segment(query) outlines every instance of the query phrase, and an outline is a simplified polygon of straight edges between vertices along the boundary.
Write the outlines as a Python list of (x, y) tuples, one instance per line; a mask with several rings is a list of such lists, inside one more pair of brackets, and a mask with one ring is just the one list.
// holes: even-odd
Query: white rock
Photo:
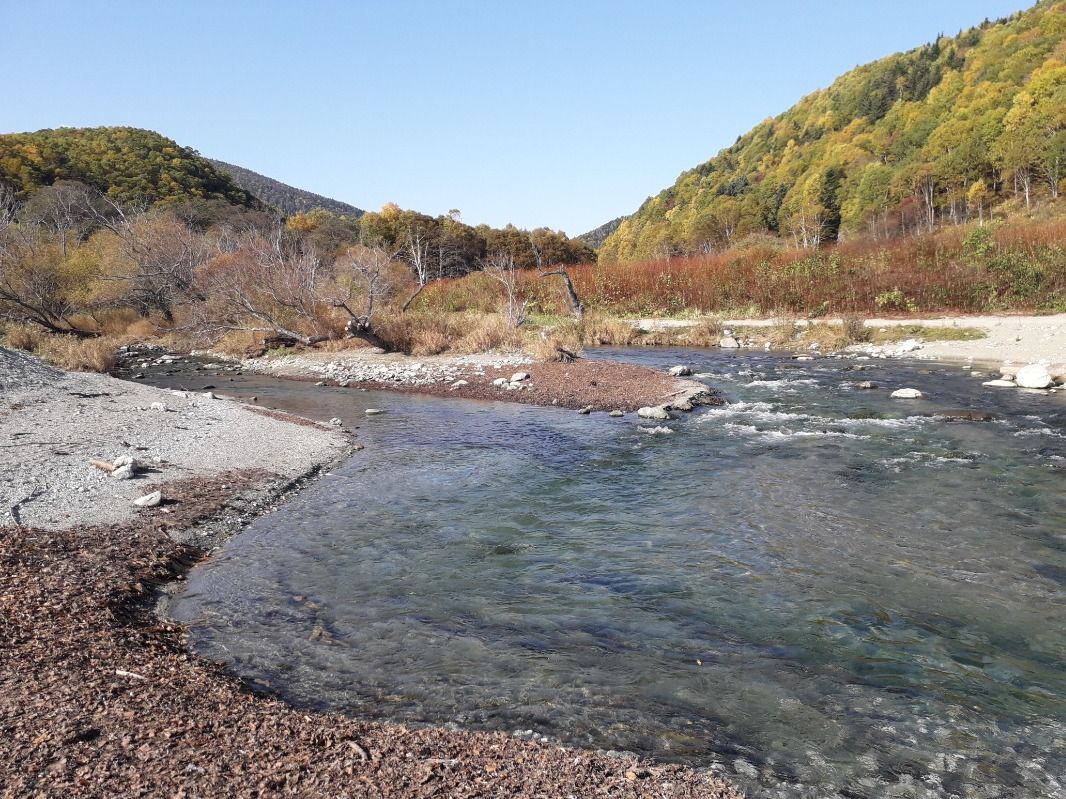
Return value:
[(469, 384), (469, 381), (461, 379), (453, 382), (450, 387), (453, 390)]
[(208, 391), (202, 394), (203, 397), (209, 399), (216, 399), (216, 397), (212, 392)]
[(667, 427), (663, 426), (650, 427), (652, 428), (643, 427), (639, 428), (644, 432), (651, 435), (667, 434), (671, 434), (675, 431)]
[(166, 411), (167, 409), (166, 405), (161, 402), (154, 402), (150, 404), (150, 409), (154, 411)]
[(128, 464), (117, 468), (111, 472), (111, 477), (115, 479), (122, 480), (132, 479), (134, 473), (132, 464)]
[(493, 385), (499, 387), (504, 387), (508, 385), (510, 381), (506, 378), (500, 377), (493, 380)]
[(515, 383), (521, 382), (529, 379), (530, 377), (529, 373), (520, 371), (515, 373), (510, 377), (510, 382)]
[(122, 455), (112, 461), (112, 465), (116, 468), (129, 465), (130, 466), (134, 466), (134, 458), (129, 455)]
[(620, 410), (616, 409), (609, 412), (608, 416), (616, 418), (624, 417), (624, 412)]
[(162, 499), (161, 491), (155, 491), (133, 500), (133, 504), (139, 507), (154, 507), (159, 505)]
[(914, 399), (921, 398), (923, 395), (919, 390), (911, 388), (903, 388), (893, 391), (890, 395), (891, 398), (909, 399)]
[(669, 368), (669, 374), (676, 377), (684, 376), (688, 376), (692, 374), (691, 370), (688, 366), (682, 365), (679, 365)]
[(982, 383), (983, 386), (994, 387), (1016, 387), (1016, 384), (1012, 380), (1004, 379), (994, 379)]
[(895, 349), (896, 354), (904, 354), (921, 349), (922, 343), (915, 339), (909, 339), (899, 343)]
[(329, 424), (333, 426), (340, 427), (343, 423), (341, 419), (337, 417), (334, 417), (329, 420)]
[(645, 406), (637, 410), (637, 415), (642, 418), (663, 420), (671, 418), (666, 409), (660, 406)]
[(385, 411), (380, 409), (372, 408), (365, 409), (365, 414), (369, 416), (370, 415), (380, 415), (385, 413)]
[(1043, 364), (1030, 364), (1019, 369), (1015, 377), (1016, 382), (1019, 387), (1035, 389), (1042, 389), (1050, 387), (1054, 382), (1047, 366)]
[(729, 336), (723, 336), (719, 343), (719, 348), (739, 348), (740, 345), (736, 338)]

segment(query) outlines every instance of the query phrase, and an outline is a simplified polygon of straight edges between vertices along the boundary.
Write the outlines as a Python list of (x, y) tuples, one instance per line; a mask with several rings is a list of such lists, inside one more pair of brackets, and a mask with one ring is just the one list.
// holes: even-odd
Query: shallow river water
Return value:
[[(251, 377), (217, 388), (354, 425), (367, 448), (277, 511), (256, 521), (192, 574), (173, 611), (190, 623), (193, 648), (252, 682), (300, 704), (389, 719), (508, 730), (584, 746), (628, 750), (717, 769), (754, 796), (1048, 797), (1066, 793), (1066, 405), (1062, 396), (986, 388), (962, 370), (926, 364), (819, 360), (799, 363), (784, 355), (684, 350), (634, 350), (598, 353), (659, 367), (685, 362), (731, 401), (664, 424), (516, 405), (328, 389)], [(957, 422), (924, 415), (955, 407), (992, 411), (997, 422)], [(891, 387), (921, 388), (923, 401), (889, 400)], [(862, 379), (880, 383), (879, 391), (854, 388)], [(362, 410), (385, 407), (385, 416), (366, 418)]]

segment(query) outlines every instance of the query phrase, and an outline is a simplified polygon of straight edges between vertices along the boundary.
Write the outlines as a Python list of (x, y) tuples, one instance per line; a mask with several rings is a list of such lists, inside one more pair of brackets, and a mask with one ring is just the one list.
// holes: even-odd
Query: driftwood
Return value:
[(114, 464), (108, 461), (96, 459), (91, 459), (90, 464), (96, 468), (109, 473), (113, 472), (116, 468)]

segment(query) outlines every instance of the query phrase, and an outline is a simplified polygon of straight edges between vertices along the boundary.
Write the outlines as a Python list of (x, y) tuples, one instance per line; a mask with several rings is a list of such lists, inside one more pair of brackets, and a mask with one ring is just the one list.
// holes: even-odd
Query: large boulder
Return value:
[(1047, 366), (1043, 364), (1031, 364), (1019, 369), (1015, 377), (1015, 381), (1018, 386), (1023, 388), (1038, 389), (1042, 389), (1047, 388), (1053, 385), (1054, 381)]
[(736, 338), (731, 336), (724, 336), (720, 339), (719, 346), (721, 348), (739, 348), (740, 344)]
[(669, 374), (676, 377), (687, 376), (692, 374), (691, 370), (688, 366), (682, 365), (677, 365), (669, 369)]

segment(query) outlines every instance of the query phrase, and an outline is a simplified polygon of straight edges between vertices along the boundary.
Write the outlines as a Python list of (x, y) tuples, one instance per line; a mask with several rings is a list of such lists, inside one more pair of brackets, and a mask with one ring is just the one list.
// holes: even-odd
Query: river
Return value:
[[(791, 359), (788, 354), (644, 349), (594, 352), (662, 369), (683, 362), (730, 401), (665, 423), (509, 404), (330, 389), (245, 374), (216, 389), (321, 418), (340, 417), (367, 448), (276, 511), (259, 519), (191, 574), (173, 612), (190, 625), (193, 649), (249, 681), (300, 705), (393, 720), (498, 729), (582, 746), (626, 750), (716, 769), (756, 797), (1048, 797), (1066, 792), (1066, 396), (987, 388), (961, 369), (916, 362)], [(929, 414), (959, 407), (993, 413), (995, 421), (952, 421)], [(197, 388), (196, 378), (150, 373), (152, 383)], [(890, 388), (921, 388), (924, 400), (892, 400)], [(365, 417), (366, 406), (387, 409), (381, 417)]]

